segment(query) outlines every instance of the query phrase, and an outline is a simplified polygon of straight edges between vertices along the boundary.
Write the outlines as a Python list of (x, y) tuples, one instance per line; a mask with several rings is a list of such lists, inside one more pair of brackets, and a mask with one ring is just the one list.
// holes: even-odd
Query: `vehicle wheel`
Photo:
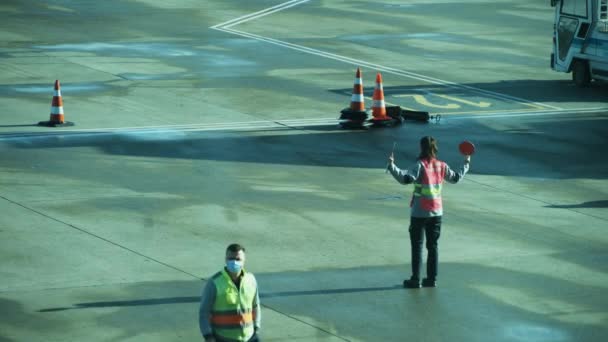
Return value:
[(578, 60), (574, 62), (572, 69), (572, 78), (575, 84), (580, 87), (588, 87), (591, 81), (591, 76), (588, 64), (586, 61)]

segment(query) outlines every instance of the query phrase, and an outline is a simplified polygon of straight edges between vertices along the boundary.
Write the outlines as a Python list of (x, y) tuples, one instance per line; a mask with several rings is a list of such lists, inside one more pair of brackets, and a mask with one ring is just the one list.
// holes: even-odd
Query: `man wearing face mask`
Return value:
[(242, 341), (255, 342), (260, 342), (258, 331), (260, 327), (261, 317), (257, 282), (253, 274), (245, 271), (243, 267), (245, 262), (245, 248), (238, 244), (230, 244), (226, 250), (226, 265), (224, 269), (212, 276), (208, 281), (203, 291), (199, 313), (199, 322), (200, 330), (206, 342)]

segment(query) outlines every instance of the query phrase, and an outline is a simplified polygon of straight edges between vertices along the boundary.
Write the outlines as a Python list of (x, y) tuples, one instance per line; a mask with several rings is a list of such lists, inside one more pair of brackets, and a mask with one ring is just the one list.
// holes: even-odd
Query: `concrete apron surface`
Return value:
[[(115, 1), (6, 1), (0, 6), (6, 29), (0, 33), (0, 144), (0, 341), (201, 341), (197, 320), (199, 296), (205, 280), (222, 267), (226, 245), (238, 241), (247, 247), (247, 267), (258, 279), (263, 307), (262, 338), (267, 341), (604, 341), (608, 336), (607, 264), (608, 158), (603, 151), (608, 133), (606, 85), (595, 84), (586, 90), (572, 87), (566, 74), (553, 73), (547, 66), (552, 23), (551, 7), (526, 1), (432, 1), (415, 3), (360, 1)], [(411, 186), (401, 186), (383, 169), (394, 142), (397, 165), (406, 168), (415, 161), (420, 137), (431, 134), (439, 140), (440, 157), (456, 169), (463, 163), (456, 146), (465, 138), (477, 145), (470, 172), (460, 184), (444, 186), (445, 215), (440, 242), (440, 272), (437, 289), (404, 290), (400, 283), (411, 274), (408, 229)], [(440, 123), (406, 123), (399, 127), (346, 130), (336, 125), (340, 110), (349, 104), (355, 67), (362, 66), (367, 107), (371, 106), (374, 75), (382, 72), (387, 103), (443, 115)], [(61, 80), (66, 119), (75, 127), (51, 128), (34, 125), (48, 117), (54, 79)]]

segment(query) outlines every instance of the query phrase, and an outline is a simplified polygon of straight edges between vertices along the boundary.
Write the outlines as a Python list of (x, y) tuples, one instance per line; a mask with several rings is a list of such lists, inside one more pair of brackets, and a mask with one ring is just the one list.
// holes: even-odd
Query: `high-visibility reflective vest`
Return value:
[(419, 161), (422, 166), (418, 180), (414, 185), (414, 189), (411, 206), (416, 206), (416, 209), (428, 212), (429, 216), (442, 215), (442, 198), (441, 196), (442, 186), (446, 172), (447, 167), (445, 163), (436, 159), (424, 159)]
[(241, 279), (240, 289), (236, 286), (225, 269), (211, 277), (216, 289), (216, 298), (211, 313), (211, 324), (215, 335), (223, 339), (231, 341), (247, 341), (254, 335), (254, 328), (253, 303), (256, 296), (257, 288), (257, 283), (253, 275), (244, 271), (244, 273)]

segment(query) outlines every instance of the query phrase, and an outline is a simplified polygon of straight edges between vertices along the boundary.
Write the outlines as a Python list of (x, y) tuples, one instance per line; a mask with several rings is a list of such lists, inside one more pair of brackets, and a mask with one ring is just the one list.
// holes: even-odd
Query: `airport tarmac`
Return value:
[[(549, 69), (554, 11), (547, 2), (532, 3), (528, 0), (336, 1), (132, 0), (128, 1), (4, 0), (0, 6), (3, 25), (0, 35), (0, 237), (0, 341), (199, 341), (198, 306), (204, 282), (222, 267), (226, 245), (240, 241), (247, 249), (247, 267), (259, 280), (263, 316), (261, 336), (266, 341), (605, 341), (608, 337), (608, 157), (604, 151), (608, 135), (608, 85), (597, 83), (586, 89), (575, 88), (569, 76)], [(401, 186), (385, 172), (387, 157), (395, 142), (396, 163), (404, 169), (416, 160), (419, 139), (427, 134), (438, 138), (441, 158), (455, 169), (463, 163), (457, 145), (466, 138), (477, 145), (470, 172), (460, 184), (444, 186), (445, 213), (441, 239), (438, 287), (407, 290), (400, 285), (411, 274), (408, 229), (411, 186)], [(440, 122), (418, 123), (409, 121), (395, 127), (348, 130), (337, 125), (341, 109), (349, 106), (356, 67), (362, 68), (367, 107), (371, 106), (376, 72), (382, 73), (386, 103), (442, 115)], [(54, 80), (60, 80), (65, 117), (72, 127), (40, 127), (36, 123), (49, 119)]]

